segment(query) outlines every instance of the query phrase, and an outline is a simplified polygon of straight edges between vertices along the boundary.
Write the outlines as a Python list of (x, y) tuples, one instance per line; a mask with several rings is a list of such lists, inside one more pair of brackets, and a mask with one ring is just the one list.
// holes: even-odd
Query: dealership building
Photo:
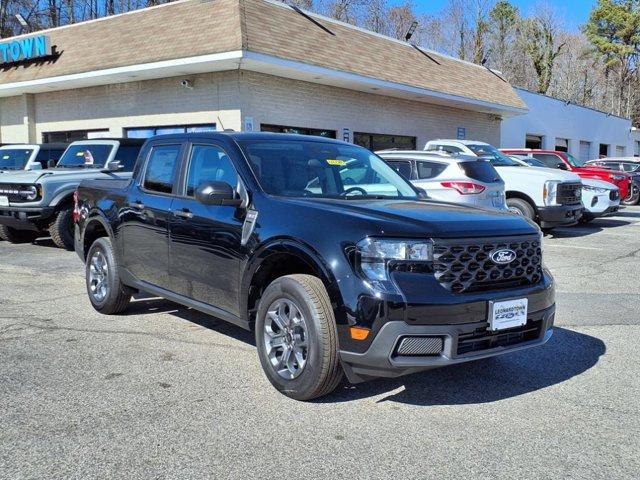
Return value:
[(346, 139), (370, 148), (422, 148), (429, 138), (472, 138), (500, 145), (501, 119), (525, 113), (528, 109), (512, 87), (497, 74), (481, 66), (461, 61), (321, 16), (302, 11), (275, 0), (186, 0), (123, 14), (6, 39), (0, 41), (0, 143), (63, 141), (102, 137), (143, 137), (169, 132), (218, 130), (294, 132)]

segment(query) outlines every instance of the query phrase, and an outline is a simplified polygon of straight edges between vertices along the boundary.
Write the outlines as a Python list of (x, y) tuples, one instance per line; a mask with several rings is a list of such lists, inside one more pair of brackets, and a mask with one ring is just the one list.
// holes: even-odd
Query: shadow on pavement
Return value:
[(567, 381), (593, 367), (606, 350), (605, 344), (597, 338), (562, 328), (556, 328), (552, 339), (544, 346), (465, 364), (431, 370), (395, 379), (381, 379), (355, 385), (345, 383), (331, 395), (317, 401), (323, 403), (346, 402), (382, 394), (404, 387), (402, 391), (390, 394), (378, 401), (383, 402), (389, 401), (422, 406), (476, 404), (503, 400), (535, 391)]
[(596, 219), (586, 224), (580, 224), (570, 227), (562, 227), (553, 229), (546, 235), (550, 238), (569, 238), (582, 237), (600, 232), (606, 229), (621, 227), (631, 224), (631, 222), (604, 218), (602, 219)]

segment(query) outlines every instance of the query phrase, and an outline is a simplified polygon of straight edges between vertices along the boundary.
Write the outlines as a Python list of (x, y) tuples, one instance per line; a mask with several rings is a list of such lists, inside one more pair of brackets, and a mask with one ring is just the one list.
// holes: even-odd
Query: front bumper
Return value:
[(578, 205), (566, 205), (547, 207), (538, 207), (538, 214), (541, 228), (550, 228), (562, 226), (568, 226), (576, 224), (582, 216), (584, 208), (581, 203)]
[[(551, 338), (555, 314), (555, 303), (545, 309), (529, 313), (527, 324), (522, 327), (495, 332), (488, 331), (488, 321), (456, 325), (411, 325), (403, 321), (390, 321), (382, 326), (366, 352), (360, 353), (341, 351), (342, 365), (350, 381), (354, 383), (377, 377), (395, 377), (433, 368), (462, 363), (512, 352), (544, 344)], [(419, 356), (399, 355), (397, 351), (400, 341), (405, 337), (423, 337), (425, 336), (442, 338), (442, 349), (439, 354)]]
[(44, 225), (50, 222), (53, 218), (56, 210), (52, 207), (12, 207), (0, 207), (0, 224), (21, 230), (33, 230), (38, 231), (42, 229)]
[(611, 206), (607, 208), (601, 212), (592, 212), (585, 210), (583, 216), (585, 219), (592, 220), (592, 219), (605, 217), (613, 214), (619, 211), (621, 206), (616, 205), (615, 206)]

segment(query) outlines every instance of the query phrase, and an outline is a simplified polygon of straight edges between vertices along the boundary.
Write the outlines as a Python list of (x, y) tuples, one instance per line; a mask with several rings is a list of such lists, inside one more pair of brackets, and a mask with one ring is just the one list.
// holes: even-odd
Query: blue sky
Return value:
[[(576, 30), (587, 21), (591, 8), (596, 4), (596, 0), (546, 0), (546, 2), (552, 5), (563, 18), (566, 28), (572, 30)], [(413, 0), (417, 10), (424, 13), (437, 14), (446, 4), (448, 0)], [(524, 15), (529, 13), (538, 0), (511, 0), (513, 4), (517, 6)], [(405, 3), (401, 0), (390, 0), (394, 4), (400, 4)]]

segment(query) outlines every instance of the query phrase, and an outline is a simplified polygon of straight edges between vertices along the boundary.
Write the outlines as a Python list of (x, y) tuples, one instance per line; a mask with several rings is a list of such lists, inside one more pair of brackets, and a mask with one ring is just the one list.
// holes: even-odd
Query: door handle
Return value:
[(194, 216), (194, 214), (188, 210), (186, 209), (182, 209), (184, 210), (177, 210), (173, 212), (175, 217), (179, 217), (185, 219), (192, 219)]

